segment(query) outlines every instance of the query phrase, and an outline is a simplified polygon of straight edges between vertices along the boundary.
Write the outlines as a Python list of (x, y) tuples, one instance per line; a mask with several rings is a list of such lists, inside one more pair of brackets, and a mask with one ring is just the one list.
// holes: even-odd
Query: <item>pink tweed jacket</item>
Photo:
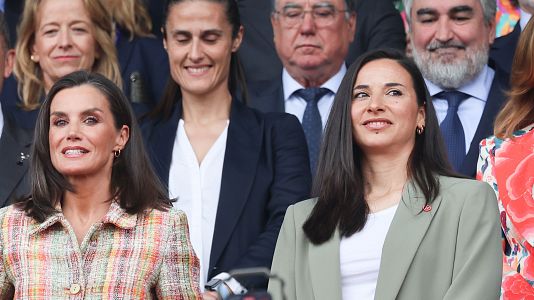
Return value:
[(200, 299), (200, 291), (198, 286), (199, 264), (189, 240), (187, 220), (184, 213), (173, 209), (168, 212), (152, 210), (136, 215), (129, 215), (114, 202), (102, 222), (92, 225), (80, 246), (73, 230), (63, 215), (59, 213), (51, 216), (42, 223), (38, 223), (13, 206), (0, 209), (0, 299), (184, 299)]

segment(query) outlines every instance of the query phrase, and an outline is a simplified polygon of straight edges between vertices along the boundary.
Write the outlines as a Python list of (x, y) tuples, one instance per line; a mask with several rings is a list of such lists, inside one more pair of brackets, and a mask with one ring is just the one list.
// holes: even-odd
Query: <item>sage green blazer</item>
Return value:
[[(430, 211), (422, 211), (425, 201), (423, 194), (415, 184), (407, 183), (403, 191), (401, 200), (388, 232), (383, 246), (375, 299), (387, 299), (426, 300), (434, 299), (475, 300), (499, 299), (502, 267), (501, 236), (497, 203), (494, 192), (488, 184), (467, 179), (440, 177), (440, 195), (432, 202)], [(339, 250), (340, 236), (337, 230), (330, 240), (320, 245), (314, 245), (305, 236), (302, 227), (316, 203), (316, 199), (310, 199), (289, 207), (279, 235), (273, 260), (271, 273), (284, 279), (286, 299), (311, 300), (342, 300)], [(281, 287), (277, 280), (270, 279), (269, 290), (274, 299), (281, 299)]]

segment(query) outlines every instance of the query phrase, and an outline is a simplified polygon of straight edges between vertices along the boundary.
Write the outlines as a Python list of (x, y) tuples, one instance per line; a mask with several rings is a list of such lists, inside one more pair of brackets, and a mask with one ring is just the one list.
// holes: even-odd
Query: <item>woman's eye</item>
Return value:
[(56, 126), (61, 127), (66, 125), (67, 124), (66, 120), (62, 119), (58, 119), (53, 121), (53, 125)]
[(183, 35), (179, 34), (181, 35), (176, 35), (175, 38), (176, 42), (180, 44), (185, 44), (189, 42), (190, 38), (190, 37), (186, 35)]
[(74, 30), (72, 31), (79, 33), (84, 33), (88, 31), (84, 28), (80, 27), (76, 27), (72, 29)]
[(401, 96), (402, 94), (402, 92), (398, 90), (391, 90), (387, 92), (387, 95), (394, 96)]
[(84, 121), (84, 123), (91, 125), (94, 124), (98, 123), (98, 119), (95, 117), (89, 116), (91, 117), (87, 117)]
[(364, 92), (355, 92), (353, 95), (353, 99), (360, 99), (368, 97), (368, 94)]
[(59, 30), (55, 29), (49, 29), (47, 30), (46, 30), (42, 33), (47, 36), (53, 35)]
[(213, 35), (208, 35), (203, 38), (204, 40), (205, 41), (209, 43), (215, 43), (217, 41), (218, 37), (219, 36)]

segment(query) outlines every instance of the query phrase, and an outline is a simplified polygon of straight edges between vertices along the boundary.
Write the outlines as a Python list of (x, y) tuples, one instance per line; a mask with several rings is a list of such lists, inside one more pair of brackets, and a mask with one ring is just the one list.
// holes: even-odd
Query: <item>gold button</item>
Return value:
[(80, 285), (75, 283), (73, 283), (72, 285), (71, 283), (70, 289), (70, 293), (74, 295), (75, 294), (79, 293), (81, 289)]

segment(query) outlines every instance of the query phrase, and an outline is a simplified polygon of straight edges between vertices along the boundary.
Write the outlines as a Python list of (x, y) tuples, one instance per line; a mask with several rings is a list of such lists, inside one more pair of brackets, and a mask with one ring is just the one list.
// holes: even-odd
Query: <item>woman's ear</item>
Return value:
[(425, 107), (423, 104), (422, 106), (420, 106), (418, 110), (417, 122), (418, 126), (420, 124), (425, 125), (426, 116), (426, 112)]
[(127, 125), (123, 125), (119, 131), (119, 134), (116, 142), (119, 149), (123, 149), (125, 146), (129, 139), (129, 128)]
[(244, 33), (244, 27), (242, 26), (241, 25), (237, 33), (237, 34), (232, 43), (232, 52), (236, 52), (239, 48), (242, 42), (243, 37)]
[(30, 51), (31, 53), (30, 58), (32, 62), (37, 63), (39, 62), (39, 55), (36, 54), (35, 45), (36, 44), (32, 44), (31, 47)]

